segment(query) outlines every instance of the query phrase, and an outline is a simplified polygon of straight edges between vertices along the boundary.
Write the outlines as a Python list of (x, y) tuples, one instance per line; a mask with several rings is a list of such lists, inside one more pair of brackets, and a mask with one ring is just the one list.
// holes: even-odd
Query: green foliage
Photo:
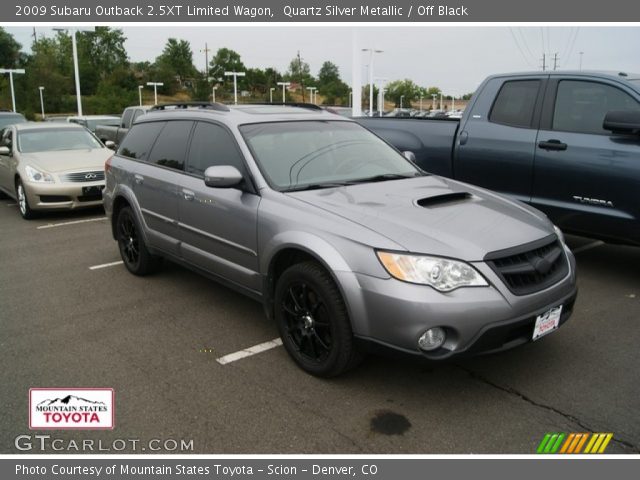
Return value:
[(20, 56), (20, 51), (22, 47), (13, 37), (2, 28), (0, 26), (0, 68), (14, 68), (18, 67)]
[(159, 81), (165, 84), (161, 90), (163, 93), (172, 94), (184, 87), (187, 80), (191, 86), (194, 80), (198, 75), (197, 69), (193, 66), (193, 54), (189, 42), (185, 40), (178, 40), (174, 38), (169, 38), (161, 55), (156, 59), (155, 64), (157, 79), (151, 81)]
[(399, 107), (401, 98), (402, 96), (402, 104), (403, 108), (410, 108), (412, 105), (412, 101), (416, 100), (420, 96), (421, 88), (412, 81), (408, 79), (403, 80), (397, 80), (389, 83), (386, 88), (387, 92), (384, 98), (391, 100)]
[(325, 98), (325, 102), (330, 105), (336, 104), (338, 103), (347, 105), (350, 87), (340, 78), (339, 68), (336, 65), (329, 61), (325, 61), (319, 71), (317, 84), (318, 90)]

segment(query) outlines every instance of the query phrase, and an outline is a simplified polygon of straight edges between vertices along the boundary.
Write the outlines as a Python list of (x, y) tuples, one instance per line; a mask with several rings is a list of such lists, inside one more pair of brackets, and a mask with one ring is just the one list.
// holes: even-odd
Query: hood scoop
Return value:
[(423, 198), (416, 201), (417, 205), (426, 208), (430, 208), (443, 206), (458, 202), (464, 201), (468, 200), (472, 198), (471, 194), (467, 192), (454, 192)]

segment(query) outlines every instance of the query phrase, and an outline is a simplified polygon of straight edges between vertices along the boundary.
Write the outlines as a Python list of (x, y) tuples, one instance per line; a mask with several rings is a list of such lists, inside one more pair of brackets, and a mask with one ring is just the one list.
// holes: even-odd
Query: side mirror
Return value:
[(605, 116), (603, 123), (603, 128), (610, 131), (615, 134), (640, 135), (640, 111), (628, 110), (622, 110), (618, 111), (609, 111)]
[(237, 186), (243, 181), (243, 176), (237, 168), (227, 165), (223, 165), (221, 166), (212, 166), (207, 168), (204, 173), (204, 182), (206, 186), (217, 188), (228, 188)]
[(11, 151), (10, 151), (9, 147), (5, 146), (0, 146), (0, 155), (4, 155), (7, 156), (11, 155)]
[(402, 152), (404, 157), (411, 162), (415, 164), (416, 160), (416, 158), (415, 154), (411, 151), (405, 151), (403, 152)]
[(105, 142), (105, 146), (109, 149), (114, 150), (116, 150), (116, 146), (114, 142), (110, 140), (108, 140)]

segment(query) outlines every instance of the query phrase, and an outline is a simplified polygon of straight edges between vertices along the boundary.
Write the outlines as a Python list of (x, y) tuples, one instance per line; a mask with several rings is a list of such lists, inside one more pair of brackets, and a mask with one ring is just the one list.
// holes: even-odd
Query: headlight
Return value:
[(41, 171), (26, 164), (25, 168), (25, 172), (30, 180), (34, 182), (39, 182), (43, 183), (50, 182), (54, 182), (53, 177), (49, 174)]
[(564, 236), (562, 232), (558, 227), (554, 225), (554, 230), (560, 241), (564, 246), (565, 242), (566, 244)]
[(488, 286), (487, 282), (475, 268), (464, 262), (445, 258), (421, 255), (406, 254), (378, 251), (377, 256), (389, 274), (395, 278), (406, 282), (429, 285), (440, 291), (450, 291), (460, 287)]

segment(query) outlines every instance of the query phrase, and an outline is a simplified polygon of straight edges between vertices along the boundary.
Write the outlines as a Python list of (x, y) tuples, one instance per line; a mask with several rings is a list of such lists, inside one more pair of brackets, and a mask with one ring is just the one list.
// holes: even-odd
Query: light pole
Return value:
[(440, 110), (443, 110), (443, 95), (444, 94), (440, 93)]
[(275, 89), (275, 87), (271, 87), (270, 90), (270, 103), (273, 103), (273, 93)]
[(352, 107), (352, 103), (353, 91), (350, 91), (349, 94), (349, 107)]
[(212, 103), (216, 103), (216, 95), (215, 93), (218, 87), (219, 86), (213, 86), (212, 89)]
[(436, 97), (437, 99), (437, 94), (433, 94), (431, 95), (433, 100), (432, 103), (432, 110), (435, 110), (436, 105), (435, 103)]
[(41, 112), (42, 118), (44, 121), (45, 115), (44, 109), (43, 94), (44, 86), (40, 86), (38, 87), (39, 91), (41, 107)]
[(583, 56), (584, 52), (582, 51), (580, 52), (579, 53), (580, 57), (579, 62), (579, 69), (581, 72), (582, 68), (582, 64)]
[(452, 96), (452, 105), (451, 110), (454, 111), (455, 111), (455, 96)]
[(421, 95), (419, 99), (420, 101), (420, 112), (424, 111), (423, 110), (422, 105), (423, 96)]
[(369, 70), (369, 116), (372, 117), (373, 115), (373, 87), (374, 65), (374, 53), (383, 53), (383, 50), (367, 49), (362, 49), (362, 51), (368, 51), (370, 55)]
[(283, 105), (285, 104), (285, 100), (286, 96), (285, 88), (289, 86), (290, 84), (290, 82), (277, 82), (277, 85), (282, 86), (282, 101)]
[(384, 108), (384, 87), (388, 79), (382, 77), (378, 77), (374, 79), (378, 84), (379, 91), (378, 96), (378, 106), (379, 116), (383, 116), (382, 115)]
[(139, 106), (142, 106), (142, 90), (144, 87), (143, 85), (139, 85), (138, 87), (139, 97)]
[(403, 101), (404, 95), (401, 95), (400, 98), (400, 109), (404, 108), (403, 107)]
[(147, 86), (153, 86), (154, 88), (154, 104), (156, 105), (158, 104), (157, 97), (157, 87), (159, 86), (163, 86), (163, 82), (147, 82)]
[(12, 99), (12, 104), (13, 112), (15, 113), (16, 111), (15, 98), (13, 78), (13, 74), (24, 74), (26, 70), (22, 69), (7, 69), (1, 68), (0, 71), (1, 74), (7, 73), (9, 74), (10, 82), (11, 95)]
[[(74, 70), (75, 84), (77, 104), (77, 110), (78, 116), (83, 116), (81, 94), (79, 73), (78, 60), (77, 46), (76, 33), (79, 31), (94, 32), (96, 27), (87, 27), (77, 28), (77, 27), (72, 29), (71, 35), (72, 41), (72, 52), (74, 64)], [(68, 31), (65, 29), (53, 28), (54, 31)]]
[(310, 101), (315, 104), (314, 95), (314, 94), (317, 89), (317, 87), (307, 87), (307, 91), (308, 89), (310, 92)]
[(247, 74), (244, 72), (227, 71), (224, 75), (227, 76), (233, 76), (234, 86), (234, 104), (237, 105), (237, 77), (243, 77)]

